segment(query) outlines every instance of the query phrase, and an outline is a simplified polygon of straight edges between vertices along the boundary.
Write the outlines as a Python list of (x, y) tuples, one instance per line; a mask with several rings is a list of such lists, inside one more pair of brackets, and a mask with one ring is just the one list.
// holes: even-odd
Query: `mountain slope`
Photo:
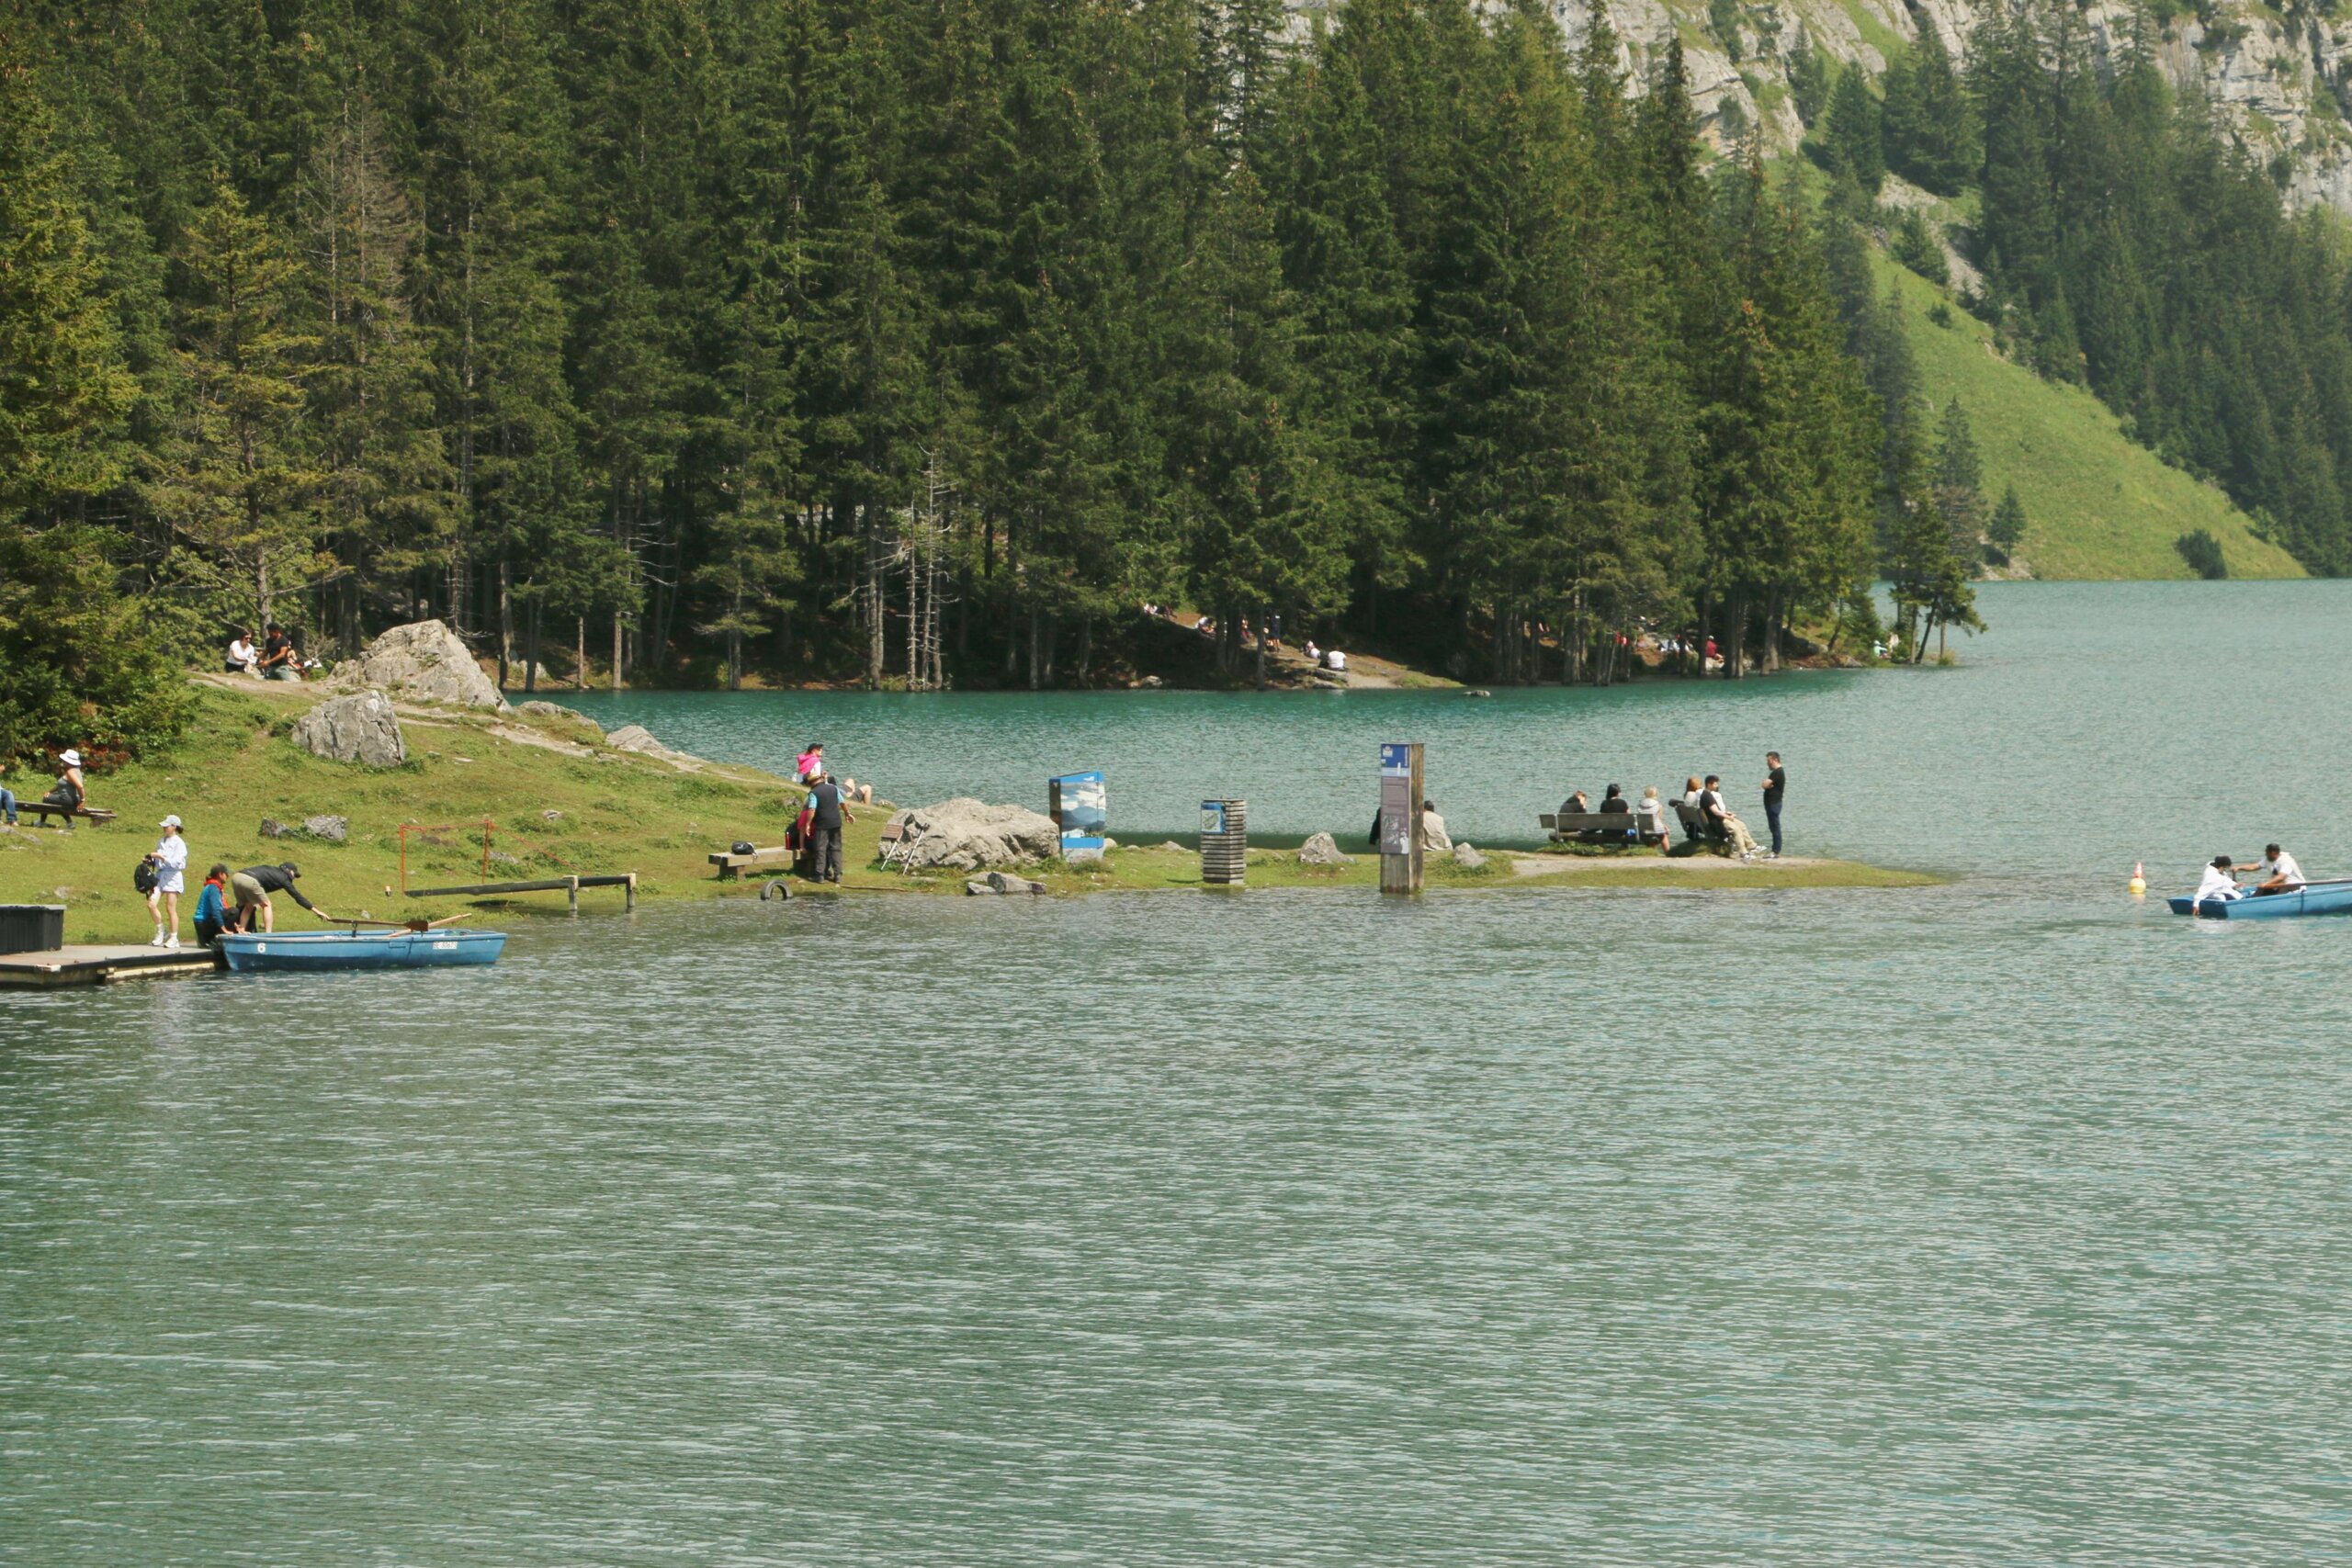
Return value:
[[(1882, 292), (1892, 280), (1901, 292), (1905, 327), (1925, 389), (1939, 410), (1958, 396), (1981, 449), (1987, 501), (1997, 502), (2005, 486), (2014, 484), (2029, 518), (2029, 532), (2017, 559), (2041, 579), (2183, 579), (2195, 576), (2174, 546), (2180, 536), (2204, 528), (2218, 541), (2232, 577), (2284, 578), (2307, 575), (2285, 551), (2254, 536), (2250, 519), (2216, 489), (2168, 466), (2124, 434), (2114, 414), (2087, 389), (2052, 382), (1995, 355), (1987, 328), (1950, 302), (1942, 290), (1874, 252)], [(1951, 325), (1939, 325), (1927, 312), (1946, 304)]]

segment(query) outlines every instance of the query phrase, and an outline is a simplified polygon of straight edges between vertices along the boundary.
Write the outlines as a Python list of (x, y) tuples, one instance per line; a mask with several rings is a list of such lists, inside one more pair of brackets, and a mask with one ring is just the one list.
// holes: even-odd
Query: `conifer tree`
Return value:
[(263, 626), (279, 615), (278, 598), (332, 569), (319, 554), (319, 494), (324, 479), (303, 427), (305, 380), (315, 366), (319, 340), (300, 329), (299, 265), (279, 238), (220, 175), (180, 251), (188, 283), (177, 321), (178, 357), (187, 389), (182, 425), (156, 493), (161, 512), (180, 537), (198, 551), (199, 568), (225, 573), (224, 604)]
[(1976, 172), (1983, 154), (1974, 107), (1962, 85), (1935, 21), (1923, 18), (1916, 45), (1892, 61), (1883, 80), (1884, 143), (1887, 166), (1931, 190), (1946, 196), (1957, 195)]
[(1875, 195), (1883, 180), (1887, 168), (1879, 101), (1871, 92), (1859, 67), (1839, 72), (1826, 117), (1822, 140), (1832, 173), (1850, 175), (1865, 191)]

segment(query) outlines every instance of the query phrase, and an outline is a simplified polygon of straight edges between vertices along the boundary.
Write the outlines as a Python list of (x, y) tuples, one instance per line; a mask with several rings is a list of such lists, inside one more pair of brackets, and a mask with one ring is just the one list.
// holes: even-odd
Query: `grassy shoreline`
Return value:
[[(91, 803), (119, 812), (115, 824), (0, 833), (0, 903), (66, 903), (69, 942), (144, 941), (153, 929), (130, 877), (166, 813), (184, 818), (190, 846), (189, 896), (183, 901), (182, 939), (205, 866), (296, 861), (306, 894), (334, 915), (392, 919), (458, 914), (476, 900), (401, 897), (401, 825), (442, 829), (407, 835), (407, 886), (425, 886), (635, 871), (642, 900), (756, 896), (766, 874), (721, 884), (706, 857), (737, 840), (780, 843), (799, 797), (788, 782), (756, 768), (615, 751), (564, 717), (402, 707), (411, 761), (401, 768), (373, 771), (313, 759), (286, 739), (295, 718), (327, 694), (315, 688), (198, 685), (195, 721), (174, 752), (91, 779)], [(1759, 863), (1495, 852), (1482, 871), (1435, 863), (1428, 885), (1437, 890), (1563, 886), (1751, 888), (1917, 886), (1940, 878), (1833, 860)], [(1138, 845), (1113, 851), (1100, 866), (1032, 872), (1054, 894), (1199, 890), (1199, 862), (1190, 844), (1174, 850)], [(905, 875), (873, 863), (887, 807), (864, 808), (845, 833), (845, 893), (890, 892), (961, 896), (967, 873)], [(1301, 866), (1293, 852), (1260, 850), (1250, 853), (1249, 886), (1373, 888), (1377, 858), (1361, 853), (1341, 868)], [(348, 818), (346, 842), (260, 836), (263, 818), (294, 825), (316, 814)], [(24, 800), (44, 793), (49, 781), (20, 768), (0, 778)], [(617, 891), (586, 891), (583, 911), (618, 910)], [(280, 899), (280, 929), (311, 929), (318, 922)], [(561, 911), (560, 894), (516, 897), (525, 908)], [(481, 822), (493, 822), (485, 879)]]

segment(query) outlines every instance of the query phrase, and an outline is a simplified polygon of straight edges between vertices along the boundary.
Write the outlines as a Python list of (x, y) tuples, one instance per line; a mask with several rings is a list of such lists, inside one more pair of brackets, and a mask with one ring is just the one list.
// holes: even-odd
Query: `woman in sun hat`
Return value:
[(167, 816), (160, 825), (164, 834), (149, 857), (156, 872), (155, 885), (148, 898), (151, 912), (156, 919), (156, 931), (149, 945), (176, 949), (181, 945), (177, 931), (179, 900), (184, 888), (184, 874), (187, 861), (187, 846), (181, 830), (182, 821), (175, 814)]

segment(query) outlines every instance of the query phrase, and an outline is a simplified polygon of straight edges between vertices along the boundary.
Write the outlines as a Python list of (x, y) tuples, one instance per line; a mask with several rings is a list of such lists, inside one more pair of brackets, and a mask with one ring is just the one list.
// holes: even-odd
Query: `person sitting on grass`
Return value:
[(244, 627), (237, 627), (226, 651), (225, 672), (251, 675), (258, 675), (259, 653), (251, 640), (249, 632)]
[(1424, 854), (1451, 853), (1453, 846), (1444, 820), (1438, 813), (1433, 801), (1424, 798), (1420, 821), (1420, 839)]

